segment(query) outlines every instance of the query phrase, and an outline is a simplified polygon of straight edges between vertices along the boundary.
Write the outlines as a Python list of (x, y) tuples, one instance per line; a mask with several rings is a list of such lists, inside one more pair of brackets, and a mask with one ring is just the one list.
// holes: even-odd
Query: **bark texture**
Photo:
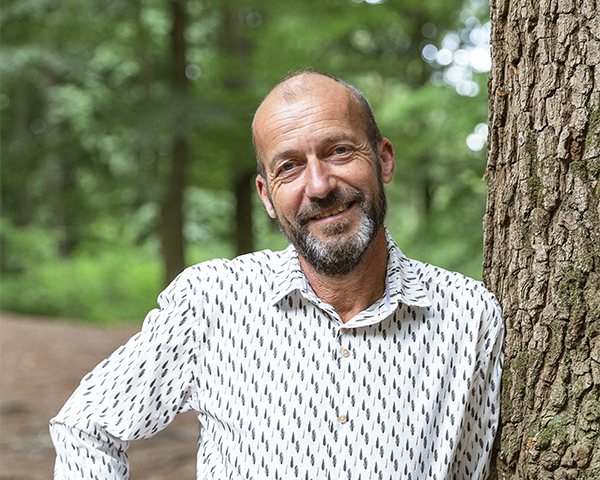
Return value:
[(492, 0), (492, 68), (489, 81), (490, 119), (488, 170), (488, 201), (484, 224), (484, 280), (503, 305), (507, 331), (502, 403), (502, 424), (496, 458), (495, 479), (600, 479), (600, 181), (600, 21), (598, 0)]

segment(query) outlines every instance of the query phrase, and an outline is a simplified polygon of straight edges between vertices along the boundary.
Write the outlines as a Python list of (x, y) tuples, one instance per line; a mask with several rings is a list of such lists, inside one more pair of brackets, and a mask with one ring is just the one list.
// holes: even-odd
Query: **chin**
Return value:
[(350, 238), (358, 234), (358, 230), (361, 226), (352, 226), (350, 221), (338, 221), (330, 224), (318, 229), (317, 231), (310, 231), (310, 234), (317, 239), (324, 242), (331, 241), (338, 241), (341, 237), (346, 236)]

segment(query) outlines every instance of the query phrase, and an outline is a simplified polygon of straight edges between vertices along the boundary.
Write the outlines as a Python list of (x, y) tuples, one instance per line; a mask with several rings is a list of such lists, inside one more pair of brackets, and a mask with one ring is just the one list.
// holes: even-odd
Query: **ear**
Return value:
[(379, 149), (379, 156), (381, 160), (382, 174), (382, 182), (385, 184), (389, 183), (392, 181), (395, 169), (395, 152), (393, 147), (390, 141), (386, 137), (380, 142)]
[(271, 218), (276, 218), (276, 213), (271, 201), (269, 194), (267, 185), (265, 180), (260, 174), (256, 178), (256, 185), (258, 193), (268, 213)]

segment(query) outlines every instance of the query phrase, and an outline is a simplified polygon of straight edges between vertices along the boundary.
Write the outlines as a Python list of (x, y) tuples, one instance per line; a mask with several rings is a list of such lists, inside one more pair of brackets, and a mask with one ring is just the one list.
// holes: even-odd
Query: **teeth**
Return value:
[(348, 204), (344, 204), (325, 214), (320, 214), (315, 217), (316, 219), (320, 219), (329, 217), (337, 214), (348, 208)]

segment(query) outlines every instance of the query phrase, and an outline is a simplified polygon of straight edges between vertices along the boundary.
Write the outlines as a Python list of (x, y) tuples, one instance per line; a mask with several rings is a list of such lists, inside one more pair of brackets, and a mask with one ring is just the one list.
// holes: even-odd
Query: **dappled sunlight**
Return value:
[[(477, 276), (482, 248), (460, 246), (481, 244), (480, 219), (484, 199), (477, 182), (484, 174), (486, 105), (484, 88), (489, 50), (487, 6), (483, 1), (441, 0), (408, 3), (397, 0), (252, 1), (227, 9), (212, 0), (189, 0), (178, 14), (188, 22), (179, 35), (178, 63), (174, 63), (172, 4), (142, 0), (134, 3), (66, 0), (60, 3), (13, 2), (3, 6), (3, 91), (0, 95), (3, 215), (2, 308), (29, 313), (48, 313), (101, 321), (137, 317), (154, 302), (162, 286), (160, 273), (211, 258), (236, 256), (242, 242), (256, 249), (284, 249), (286, 240), (261, 206), (251, 181), (257, 169), (250, 131), (253, 113), (268, 90), (288, 71), (309, 67), (339, 76), (360, 88), (371, 103), (383, 133), (393, 143), (398, 156), (395, 181), (387, 188), (390, 206), (389, 227), (407, 253)], [(450, 229), (446, 220), (455, 213), (465, 223), (461, 229)], [(169, 223), (174, 217), (183, 219), (180, 225)], [(174, 84), (174, 64), (179, 84)]]

